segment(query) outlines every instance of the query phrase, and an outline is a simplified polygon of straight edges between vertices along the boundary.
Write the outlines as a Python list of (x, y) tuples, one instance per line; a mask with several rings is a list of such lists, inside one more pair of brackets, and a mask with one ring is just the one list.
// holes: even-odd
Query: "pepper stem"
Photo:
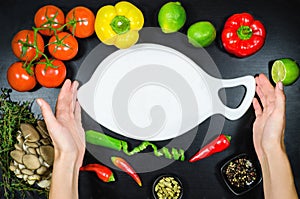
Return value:
[(111, 174), (107, 182), (114, 182), (115, 180), (113, 173), (112, 176)]
[(240, 26), (238, 30), (237, 29), (237, 33), (240, 39), (243, 40), (247, 40), (251, 38), (252, 37), (252, 33), (253, 33), (251, 28), (248, 26)]
[(118, 35), (123, 34), (129, 31), (130, 29), (130, 20), (124, 16), (116, 15), (118, 16), (114, 17), (110, 24), (110, 25), (114, 31), (114, 32), (118, 34)]
[(230, 142), (231, 140), (231, 136), (229, 135), (225, 135), (226, 139)]

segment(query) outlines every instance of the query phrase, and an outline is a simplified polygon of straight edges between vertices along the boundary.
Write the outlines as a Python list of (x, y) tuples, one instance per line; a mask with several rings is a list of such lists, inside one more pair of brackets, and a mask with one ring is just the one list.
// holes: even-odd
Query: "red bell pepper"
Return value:
[(230, 146), (231, 136), (222, 134), (221, 134), (213, 140), (198, 151), (189, 161), (190, 162), (195, 162), (202, 159), (207, 157), (215, 153), (220, 152), (226, 149)]
[(263, 24), (259, 20), (255, 20), (251, 14), (247, 13), (241, 13), (239, 14), (235, 14), (229, 17), (225, 23), (221, 38), (222, 39), (222, 43), (226, 51), (238, 57), (245, 57), (253, 54), (262, 48), (265, 42), (266, 32)]
[(142, 186), (142, 183), (138, 175), (128, 162), (124, 159), (120, 157), (111, 157), (111, 159), (114, 165), (131, 176), (136, 182), (139, 186)]
[(107, 167), (100, 164), (89, 164), (80, 168), (80, 171), (92, 171), (96, 173), (99, 179), (100, 179), (104, 182), (110, 182), (115, 181), (115, 180), (114, 176), (111, 170)]

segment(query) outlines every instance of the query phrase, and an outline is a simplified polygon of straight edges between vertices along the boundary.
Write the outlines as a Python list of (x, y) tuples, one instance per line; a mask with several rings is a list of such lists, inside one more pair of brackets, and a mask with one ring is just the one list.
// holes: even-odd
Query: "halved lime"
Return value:
[(272, 80), (276, 83), (280, 81), (284, 84), (282, 85), (289, 85), (293, 83), (298, 79), (299, 75), (299, 68), (297, 63), (293, 60), (289, 58), (283, 58), (275, 61), (272, 66), (271, 71)]
[(164, 33), (171, 33), (176, 32), (181, 28), (182, 28), (186, 20), (186, 14), (185, 10), (181, 4), (180, 2), (168, 2), (161, 7), (159, 12), (158, 15), (158, 21), (161, 28)]

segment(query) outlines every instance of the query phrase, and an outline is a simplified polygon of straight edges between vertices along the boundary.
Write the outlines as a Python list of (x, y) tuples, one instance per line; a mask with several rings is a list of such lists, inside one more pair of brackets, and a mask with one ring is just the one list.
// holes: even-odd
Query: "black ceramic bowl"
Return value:
[[(182, 183), (178, 177), (172, 174), (166, 174), (159, 176), (154, 182), (152, 188), (152, 192), (154, 199), (168, 198), (167, 195), (172, 197), (174, 199), (181, 199), (183, 195), (183, 188)], [(161, 195), (161, 197), (158, 196)]]
[(260, 167), (257, 161), (251, 160), (247, 154), (241, 154), (236, 156), (225, 162), (221, 168), (221, 174), (224, 181), (227, 186), (233, 193), (237, 195), (241, 195), (249, 191), (259, 184), (261, 182), (262, 178)]

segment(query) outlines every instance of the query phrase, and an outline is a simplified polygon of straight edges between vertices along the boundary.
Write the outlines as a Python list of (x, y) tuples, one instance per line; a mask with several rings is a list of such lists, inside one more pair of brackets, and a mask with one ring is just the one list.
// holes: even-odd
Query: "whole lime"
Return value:
[(214, 26), (211, 22), (207, 21), (200, 21), (191, 25), (188, 29), (187, 34), (189, 42), (190, 43), (194, 46), (197, 47), (206, 47), (208, 46), (215, 40), (216, 36), (216, 30)]
[(171, 33), (176, 32), (181, 28), (182, 28), (186, 20), (186, 14), (185, 10), (181, 4), (180, 2), (168, 2), (161, 7), (158, 14), (158, 21), (159, 25), (164, 33)]

